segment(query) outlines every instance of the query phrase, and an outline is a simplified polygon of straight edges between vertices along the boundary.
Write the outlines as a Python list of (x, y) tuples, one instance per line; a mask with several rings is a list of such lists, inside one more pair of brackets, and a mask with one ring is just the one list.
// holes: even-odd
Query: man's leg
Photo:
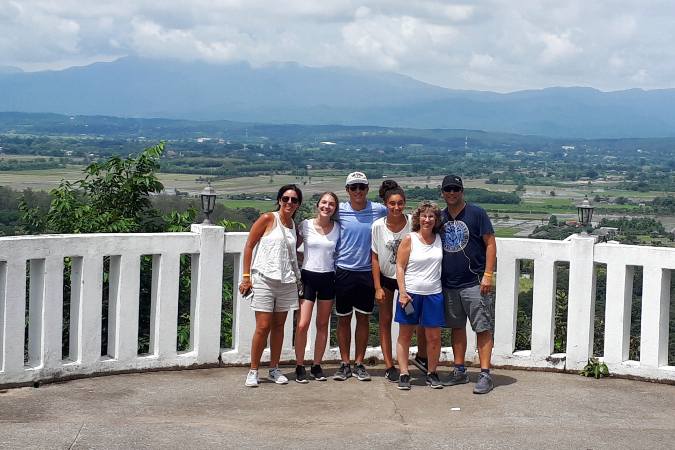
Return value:
[(490, 369), (491, 361), (491, 357), (493, 346), (493, 337), (491, 331), (484, 331), (477, 334), (477, 343), (479, 355), (480, 365), (481, 369)]
[(452, 344), (454, 359), (454, 363), (455, 367), (459, 366), (463, 366), (465, 363), (465, 357), (467, 346), (467, 342), (466, 327), (460, 328), (452, 328)]
[(340, 354), (342, 362), (346, 364), (350, 364), (351, 329), (352, 314), (348, 314), (350, 315), (339, 316), (338, 319), (337, 335)]
[(477, 344), (481, 369), (477, 383), (474, 387), (473, 392), (477, 394), (485, 394), (489, 392), (493, 389), (493, 382), (490, 373), (490, 363), (493, 344), (494, 316), (494, 297), (491, 292), (482, 296), (479, 286), (463, 289), (461, 293), (463, 302), (469, 313), (469, 318), (472, 328), (477, 332)]
[(469, 382), (468, 376), (465, 369), (465, 358), (467, 346), (466, 323), (467, 315), (464, 309), (464, 305), (459, 290), (443, 288), (443, 293), (445, 304), (445, 312), (446, 326), (452, 329), (451, 334), (453, 352), (454, 368), (449, 378), (442, 382), (444, 386), (452, 386), (460, 384), (465, 384)]
[(355, 363), (359, 365), (363, 363), (368, 342), (369, 332), (369, 315), (361, 313), (357, 311), (356, 314), (355, 347)]

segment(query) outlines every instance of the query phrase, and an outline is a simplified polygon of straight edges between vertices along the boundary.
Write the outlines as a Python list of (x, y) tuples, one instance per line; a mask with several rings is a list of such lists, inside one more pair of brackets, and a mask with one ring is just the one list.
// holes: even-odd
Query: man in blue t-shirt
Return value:
[(346, 178), (346, 190), (350, 201), (339, 204), (339, 219), (340, 235), (336, 251), (336, 312), (338, 316), (337, 337), (342, 363), (333, 378), (337, 380), (345, 380), (352, 376), (350, 364), (351, 328), (351, 319), (354, 312), (356, 316), (355, 345), (355, 360), (354, 373), (361, 382), (371, 379), (363, 364), (369, 333), (369, 316), (374, 310), (374, 287), (371, 268), (371, 228), (374, 221), (386, 215), (387, 211), (384, 205), (367, 200), (368, 188), (368, 181), (364, 173), (354, 171)]
[(496, 263), (496, 241), (493, 227), (485, 210), (474, 204), (469, 204), (464, 201), (464, 191), (462, 179), (455, 175), (447, 175), (442, 182), (442, 194), (447, 206), (442, 212), (441, 217), (443, 224), (441, 235), (443, 246), (442, 276), (443, 292), (446, 304), (446, 325), (452, 329), (452, 343), (455, 368), (451, 377), (442, 384), (447, 386), (468, 383), (469, 379), (465, 369), (465, 356), (467, 344), (466, 327), (467, 317), (476, 333), (481, 370), (473, 392), (477, 394), (483, 394), (492, 391), (493, 383), (490, 374), (490, 363), (493, 344), (494, 320), (494, 292), (492, 278)]

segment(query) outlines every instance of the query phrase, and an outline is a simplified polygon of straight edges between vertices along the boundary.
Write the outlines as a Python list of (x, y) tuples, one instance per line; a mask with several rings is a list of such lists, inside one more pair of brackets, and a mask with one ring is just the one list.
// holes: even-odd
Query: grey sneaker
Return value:
[(384, 375), (386, 379), (390, 382), (397, 382), (399, 378), (399, 372), (396, 368), (396, 367), (392, 366), (392, 367), (386, 369)]
[(352, 373), (351, 368), (349, 364), (343, 362), (335, 373), (333, 377), (334, 380), (341, 381), (347, 380), (348, 378), (352, 376)]
[(452, 373), (450, 377), (442, 382), (442, 386), (452, 386), (460, 384), (465, 384), (469, 382), (469, 378), (466, 371), (460, 371), (455, 368)]
[(408, 374), (401, 374), (398, 381), (398, 386), (397, 386), (399, 390), (410, 390), (411, 388), (410, 375)]
[(371, 377), (363, 364), (357, 364), (355, 365), (355, 369), (354, 371), (355, 375), (359, 381), (370, 381)]
[(421, 371), (425, 374), (428, 373), (428, 360), (425, 358), (419, 357), (417, 354), (410, 362), (414, 365)]
[(493, 382), (491, 377), (489, 373), (479, 372), (479, 377), (477, 382), (473, 389), (473, 393), (478, 394), (485, 394), (490, 392), (494, 388)]
[(438, 374), (435, 372), (433, 372), (426, 375), (426, 384), (430, 386), (431, 388), (436, 389), (440, 389), (444, 388), (440, 381)]
[(273, 382), (277, 384), (286, 384), (288, 383), (288, 379), (277, 366), (269, 369), (268, 379)]

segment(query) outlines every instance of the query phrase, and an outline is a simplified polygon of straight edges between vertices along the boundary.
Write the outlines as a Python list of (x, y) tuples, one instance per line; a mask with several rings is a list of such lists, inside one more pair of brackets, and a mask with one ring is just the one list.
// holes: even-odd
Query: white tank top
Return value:
[(280, 221), (278, 212), (273, 212), (274, 218), (274, 227), (268, 234), (261, 237), (255, 249), (251, 271), (256, 272), (270, 279), (279, 280), (283, 283), (294, 283), (296, 279), (290, 257), (289, 247), (294, 252), (296, 247), (296, 236), (294, 223), (292, 229), (286, 228)]
[(318, 232), (314, 224), (314, 219), (306, 219), (300, 225), (300, 231), (303, 237), (304, 257), (302, 269), (314, 272), (318, 272), (323, 273), (335, 271), (335, 250), (339, 235), (339, 225), (333, 222), (333, 228), (328, 234), (324, 235)]
[(434, 242), (429, 245), (422, 241), (417, 232), (410, 233), (411, 239), (411, 249), (409, 258), (405, 273), (405, 284), (407, 292), (422, 295), (427, 295), (436, 294), (442, 292), (441, 277), (441, 270), (443, 253), (440, 235), (436, 234)]

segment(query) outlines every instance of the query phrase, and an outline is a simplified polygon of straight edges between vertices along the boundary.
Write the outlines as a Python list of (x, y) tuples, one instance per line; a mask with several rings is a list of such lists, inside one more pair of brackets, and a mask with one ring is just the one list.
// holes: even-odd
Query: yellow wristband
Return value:
[(488, 277), (492, 277), (493, 276), (493, 272), (484, 272), (484, 274), (483, 275)]
[(250, 276), (250, 273), (245, 273), (241, 275), (243, 276), (241, 277), (246, 277), (250, 278), (251, 274)]

